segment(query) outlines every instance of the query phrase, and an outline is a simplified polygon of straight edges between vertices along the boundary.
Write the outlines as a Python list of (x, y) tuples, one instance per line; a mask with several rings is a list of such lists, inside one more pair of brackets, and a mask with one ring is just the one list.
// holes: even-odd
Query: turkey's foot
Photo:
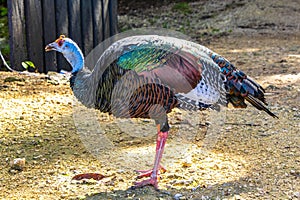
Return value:
[[(140, 174), (136, 177), (139, 179), (145, 177), (150, 177), (152, 175), (153, 171), (153, 169), (149, 170), (136, 170), (137, 174), (138, 173)], [(167, 171), (166, 168), (161, 165), (159, 165), (159, 172), (162, 171), (161, 172), (163, 173)], [(157, 173), (159, 174), (161, 173), (159, 173)]]
[(151, 176), (150, 178), (139, 182), (135, 182), (133, 187), (132, 187), (133, 189), (143, 187), (147, 185), (152, 185), (157, 191), (158, 189), (158, 177), (156, 176)]
[(160, 124), (157, 125), (159, 131), (157, 136), (156, 153), (155, 157), (154, 166), (152, 170), (141, 170), (136, 172), (142, 173), (136, 178), (149, 177), (150, 175), (150, 178), (142, 181), (140, 182), (135, 182), (135, 184), (133, 187), (133, 188), (142, 187), (147, 185), (151, 185), (154, 186), (155, 189), (158, 189), (158, 184), (159, 170), (166, 171), (166, 169), (160, 165), (160, 163), (168, 134), (167, 130), (166, 132), (164, 132), (160, 131)]

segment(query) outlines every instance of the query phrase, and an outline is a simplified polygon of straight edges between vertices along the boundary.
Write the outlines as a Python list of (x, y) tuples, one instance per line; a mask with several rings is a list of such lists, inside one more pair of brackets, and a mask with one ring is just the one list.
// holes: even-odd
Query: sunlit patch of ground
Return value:
[(270, 84), (272, 83), (278, 85), (285, 86), (289, 84), (295, 84), (300, 82), (300, 73), (296, 74), (278, 74), (265, 77), (261, 80), (261, 83), (264, 84)]
[[(223, 55), (245, 72), (259, 81), (267, 90), (267, 99), (270, 109), (280, 117), (278, 121), (250, 107), (245, 110), (241, 109), (226, 109), (221, 112), (210, 115), (204, 113), (197, 115), (177, 110), (170, 114), (170, 123), (172, 127), (163, 158), (163, 165), (169, 170), (161, 175), (160, 186), (162, 191), (158, 192), (149, 187), (134, 190), (128, 189), (132, 186), (136, 176), (135, 169), (150, 169), (153, 163), (156, 129), (152, 120), (143, 120), (123, 121), (99, 112), (94, 113), (96, 120), (100, 121), (102, 133), (109, 142), (110, 146), (102, 140), (85, 140), (84, 135), (90, 136), (83, 126), (76, 127), (80, 121), (76, 116), (82, 116), (82, 121), (87, 123), (88, 127), (92, 127), (91, 121), (86, 118), (83, 112), (75, 112), (73, 96), (68, 84), (55, 85), (44, 79), (19, 75), (5, 72), (0, 73), (0, 192), (0, 197), (6, 199), (31, 199), (42, 198), (47, 199), (78, 198), (90, 195), (87, 199), (128, 199), (132, 198), (149, 199), (173, 199), (175, 194), (180, 193), (187, 199), (203, 198), (278, 199), (297, 199), (299, 192), (300, 157), (299, 143), (300, 118), (299, 101), (299, 66), (300, 62), (297, 56), (290, 55), (299, 55), (299, 40), (278, 38), (273, 40), (262, 38), (232, 38), (228, 37), (210, 44), (215, 51)], [(70, 181), (74, 175), (86, 172), (97, 172), (106, 176), (103, 180), (82, 182)], [(26, 158), (26, 164), (23, 171), (10, 170), (9, 163), (13, 158)], [(3, 81), (8, 77), (17, 77), (21, 80), (9, 82)], [(237, 51), (228, 51), (228, 49), (240, 49)], [(225, 49), (223, 43), (227, 44)]]

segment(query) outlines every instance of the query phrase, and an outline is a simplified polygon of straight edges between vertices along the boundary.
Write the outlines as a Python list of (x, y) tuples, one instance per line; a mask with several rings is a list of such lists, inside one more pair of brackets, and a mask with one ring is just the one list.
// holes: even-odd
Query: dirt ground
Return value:
[[(161, 176), (159, 192), (150, 187), (131, 189), (137, 175), (134, 170), (151, 168), (153, 161), (155, 142), (155, 128), (152, 120), (120, 120), (99, 112), (84, 109), (76, 103), (68, 82), (59, 83), (40, 76), (36, 77), (0, 71), (0, 199), (7, 199), (294, 199), (300, 199), (300, 106), (300, 34), (295, 25), (288, 30), (277, 31), (286, 25), (273, 22), (280, 27), (275, 30), (269, 27), (261, 29), (261, 26), (238, 28), (232, 27), (232, 31), (223, 31), (221, 24), (216, 34), (207, 29), (201, 36), (192, 38), (224, 56), (247, 74), (257, 80), (267, 91), (266, 97), (271, 110), (278, 115), (279, 119), (273, 119), (266, 114), (255, 110), (250, 106), (246, 109), (224, 109), (220, 113), (212, 112), (192, 113), (176, 110), (170, 114), (171, 131), (162, 162), (167, 169)], [(99, 181), (71, 181), (74, 175), (86, 172), (98, 172), (106, 177)], [(26, 158), (25, 168), (21, 171), (10, 168), (10, 162), (16, 158)], [(142, 11), (138, 10), (126, 16), (122, 14), (119, 18), (134, 19)], [(151, 13), (160, 8), (155, 4), (144, 11)], [(95, 126), (101, 129), (100, 134), (94, 134), (93, 130)], [(96, 123), (84, 114), (95, 115)], [(149, 22), (136, 20), (139, 26)], [(120, 27), (128, 26), (120, 19)], [(198, 6), (202, 6), (203, 1), (199, 1)], [(123, 7), (123, 13), (127, 10)]]

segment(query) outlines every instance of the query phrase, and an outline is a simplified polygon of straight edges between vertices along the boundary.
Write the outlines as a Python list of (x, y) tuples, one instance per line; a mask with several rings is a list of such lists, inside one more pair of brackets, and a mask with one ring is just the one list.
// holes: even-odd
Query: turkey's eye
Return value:
[(63, 44), (63, 40), (59, 40), (58, 43), (59, 46), (62, 46)]

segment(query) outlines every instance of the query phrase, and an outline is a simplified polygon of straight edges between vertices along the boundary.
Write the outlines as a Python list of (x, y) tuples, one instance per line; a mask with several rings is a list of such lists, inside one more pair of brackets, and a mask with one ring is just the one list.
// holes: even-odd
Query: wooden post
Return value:
[(42, 7), (41, 0), (25, 0), (25, 7), (26, 29), (26, 37), (28, 53), (28, 60), (32, 61), (35, 65), (39, 72), (44, 72), (44, 61), (43, 42), (43, 34)]
[[(69, 34), (68, 29), (69, 31), (68, 12), (68, 1), (66, 0), (57, 0), (55, 1), (56, 9), (55, 15), (56, 27), (56, 36), (53, 40), (59, 37), (59, 35), (64, 34), (68, 36)], [(58, 73), (62, 69), (69, 71), (71, 71), (71, 67), (67, 61), (66, 61), (61, 53), (56, 53), (57, 55), (57, 69)]]
[(103, 3), (102, 11), (103, 13), (103, 25), (104, 29), (103, 34), (104, 38), (106, 38), (110, 37), (110, 24), (109, 9), (109, 1), (102, 1)]
[(82, 50), (84, 55), (87, 55), (93, 48), (93, 24), (92, 5), (92, 1), (90, 0), (84, 0), (86, 1), (81, 1), (81, 9), (82, 19), (81, 17), (82, 25), (82, 30), (83, 42), (83, 46)]
[(72, 38), (78, 45), (81, 49), (83, 48), (82, 41), (81, 26), (81, 16), (80, 12), (81, 8), (80, 6), (81, 2), (80, 0), (69, 0), (68, 2), (69, 12), (68, 10), (69, 16), (69, 33), (68, 37)]
[(10, 60), (12, 68), (16, 70), (23, 70), (25, 69), (21, 66), (21, 62), (27, 60), (26, 35), (25, 37), (25, 19), (24, 2), (21, 0), (12, 0), (8, 1), (8, 11), (9, 21), (10, 47)]
[[(44, 42), (43, 49), (47, 43), (48, 44), (53, 41), (53, 38), (56, 38), (56, 23), (53, 19), (55, 16), (55, 1), (53, 0), (43, 0), (43, 11), (44, 9), (43, 16), (43, 24), (44, 36), (43, 40)], [(56, 68), (57, 62), (56, 55), (52, 53), (45, 53), (44, 56), (44, 72), (46, 73), (49, 71), (55, 71), (58, 69)]]
[(117, 32), (118, 27), (117, 25), (118, 23), (116, 15), (117, 17), (117, 0), (110, 0), (109, 3), (109, 9), (110, 25), (110, 36), (117, 34), (118, 30)]
[(93, 46), (95, 47), (104, 39), (103, 32), (103, 21), (102, 14), (98, 14), (101, 13), (102, 13), (102, 2), (98, 0), (93, 0), (93, 34), (94, 42)]
[(55, 40), (61, 34), (65, 34), (76, 42), (83, 51), (86, 57), (90, 51), (105, 39), (117, 33), (117, 0), (8, 0), (9, 22), (10, 44), (10, 60), (13, 68), (17, 70), (24, 70), (20, 63), (27, 60), (32, 61), (38, 68), (39, 72), (47, 73), (49, 71), (71, 70), (70, 66), (60, 53), (50, 52), (52, 53), (45, 53), (44, 49), (47, 44)]

